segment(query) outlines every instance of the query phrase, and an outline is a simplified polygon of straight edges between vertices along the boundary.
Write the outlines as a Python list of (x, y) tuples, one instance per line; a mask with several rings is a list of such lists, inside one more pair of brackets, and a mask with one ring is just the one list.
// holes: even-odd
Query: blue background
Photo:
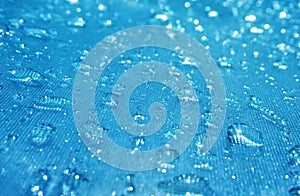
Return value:
[[(207, 195), (283, 195), (296, 194), (300, 186), (300, 141), (300, 115), (299, 111), (300, 81), (300, 42), (299, 38), (300, 12), (300, 5), (298, 1), (246, 1), (238, 0), (216, 1), (155, 1), (97, 1), (50, 1), (0, 0), (0, 188), (0, 195), (104, 195), (147, 195), (184, 194), (190, 192)], [(201, 115), (199, 132), (188, 149), (178, 159), (155, 170), (144, 172), (132, 172), (116, 169), (94, 158), (85, 146), (78, 135), (72, 115), (72, 90), (73, 80), (80, 63), (91, 48), (105, 37), (117, 31), (131, 27), (150, 24), (167, 26), (184, 31), (195, 38), (206, 47), (219, 67), (225, 83), (227, 96), (227, 113), (225, 123), (219, 139), (209, 154), (204, 157), (197, 155), (197, 148), (209, 119), (210, 112), (208, 91), (201, 76), (195, 75), (195, 87), (199, 90)], [(164, 101), (170, 112), (164, 129), (156, 136), (160, 139), (146, 138), (141, 151), (157, 146), (167, 141), (164, 133), (169, 129), (176, 132), (176, 124), (180, 118), (177, 114), (179, 108), (171, 88), (164, 92), (158, 91), (159, 96), (150, 97), (142, 86), (131, 95), (137, 101), (130, 105), (132, 114), (144, 112), (147, 117), (147, 110), (138, 112), (138, 104), (149, 104), (153, 101), (167, 97)], [(116, 59), (105, 73), (121, 73), (122, 69), (114, 70), (118, 66), (122, 66), (122, 59), (126, 61), (130, 58), (132, 65), (125, 63), (124, 69), (140, 62), (151, 60), (157, 60), (176, 65), (180, 68), (180, 57), (162, 49), (138, 49)], [(136, 143), (136, 138), (124, 139), (124, 133), (114, 132), (116, 124), (112, 118), (100, 119), (109, 125), (108, 135), (116, 142), (131, 149)], [(230, 138), (227, 129), (231, 126), (238, 130), (240, 123), (247, 125), (242, 127), (244, 135), (264, 145), (258, 148)], [(113, 87), (105, 89), (97, 88), (97, 95), (103, 99), (110, 99), (102, 95)], [(24, 81), (27, 77), (32, 78), (36, 72), (41, 73), (37, 80), (32, 83)], [(199, 181), (189, 183), (183, 175), (191, 176), (196, 175)], [(103, 112), (102, 104), (104, 100), (98, 99), (96, 104), (99, 113)], [(157, 88), (161, 88), (160, 84), (149, 84), (150, 93)], [(248, 21), (248, 15), (256, 15), (256, 21)], [(17, 75), (12, 75), (10, 70), (22, 71)], [(159, 14), (164, 14), (167, 19), (162, 21)], [(217, 16), (213, 16), (214, 11), (218, 12)], [(253, 137), (258, 131), (260, 136)], [(143, 100), (143, 95), (149, 98)]]

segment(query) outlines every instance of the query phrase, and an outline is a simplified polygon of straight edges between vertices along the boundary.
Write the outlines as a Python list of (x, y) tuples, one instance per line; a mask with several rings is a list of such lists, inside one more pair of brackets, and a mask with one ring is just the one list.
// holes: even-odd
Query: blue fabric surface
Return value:
[[(144, 1), (127, 0), (123, 1), (53, 0), (9, 1), (0, 0), (0, 7), (0, 168), (0, 195), (167, 195), (184, 195), (188, 192), (196, 194), (214, 195), (300, 195), (300, 64), (300, 3), (296, 1), (231, 0), (223, 1)], [(221, 134), (216, 144), (209, 154), (203, 157), (197, 154), (197, 145), (201, 140), (201, 133), (197, 134), (190, 146), (178, 159), (155, 170), (140, 172), (124, 171), (110, 166), (100, 161), (89, 152), (77, 132), (72, 113), (72, 90), (74, 78), (78, 67), (90, 49), (105, 37), (120, 30), (141, 25), (161, 25), (184, 31), (203, 44), (216, 62), (222, 74), (226, 88), (227, 114)], [(179, 118), (177, 113), (179, 109), (171, 89), (156, 95), (155, 88), (163, 88), (158, 83), (143, 85), (134, 92), (131, 110), (133, 117), (136, 112), (145, 113), (147, 122), (147, 111), (136, 106), (140, 104), (150, 105), (152, 101), (166, 97), (167, 106), (175, 113), (169, 112), (169, 120), (159, 135), (161, 139), (145, 138), (145, 145), (138, 146), (139, 150), (144, 150), (164, 144), (169, 130), (176, 131), (176, 124)], [(132, 65), (125, 63), (129, 67), (143, 60), (143, 56), (156, 59), (155, 53), (159, 54), (158, 60), (175, 64), (180, 68), (182, 59), (178, 55), (172, 56), (171, 52), (153, 48), (147, 49), (140, 48), (125, 54), (114, 61), (105, 74), (115, 73), (113, 83), (123, 70), (118, 67), (123, 61), (131, 60)], [(99, 87), (96, 94), (100, 98), (96, 105), (105, 117), (101, 119), (110, 129), (107, 134), (115, 141), (128, 148), (136, 148), (138, 139), (121, 132), (114, 131), (116, 126), (108, 107), (104, 109), (102, 104), (111, 98), (104, 93), (113, 87), (109, 86), (106, 89)], [(201, 102), (200, 106), (202, 116), (200, 120), (201, 130), (205, 129), (209, 120), (210, 108), (207, 89), (200, 75), (197, 80)], [(241, 129), (257, 143), (246, 145), (244, 141), (231, 136), (237, 129)]]

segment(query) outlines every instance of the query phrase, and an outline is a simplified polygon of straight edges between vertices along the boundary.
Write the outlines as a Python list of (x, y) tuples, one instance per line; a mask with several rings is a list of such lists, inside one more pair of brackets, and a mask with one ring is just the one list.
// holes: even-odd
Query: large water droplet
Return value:
[(233, 125), (229, 126), (227, 131), (229, 142), (233, 144), (234, 145), (239, 145), (259, 147), (263, 145), (261, 140), (262, 140), (260, 133), (257, 131), (252, 129), (246, 125), (242, 123), (234, 123)]
[(229, 126), (227, 131), (228, 147), (229, 152), (234, 153), (241, 155), (245, 154), (246, 155), (250, 155), (248, 154), (255, 155), (260, 154), (263, 145), (262, 141), (262, 137), (260, 132), (247, 126), (246, 124), (242, 123), (234, 123), (233, 125)]

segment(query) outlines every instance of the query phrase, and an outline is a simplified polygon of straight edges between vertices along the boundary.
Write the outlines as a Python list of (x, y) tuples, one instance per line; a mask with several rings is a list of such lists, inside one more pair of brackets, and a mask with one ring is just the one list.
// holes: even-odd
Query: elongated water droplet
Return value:
[(37, 98), (34, 99), (34, 108), (43, 110), (56, 111), (63, 111), (67, 109), (67, 107), (71, 105), (72, 101), (68, 99), (60, 97), (46, 96), (47, 95)]
[(19, 69), (11, 69), (8, 71), (8, 75), (10, 75), (6, 78), (12, 81), (21, 83), (26, 85), (33, 86), (39, 86), (41, 83), (43, 79), (42, 75), (40, 73), (33, 69), (29, 68), (23, 68)]

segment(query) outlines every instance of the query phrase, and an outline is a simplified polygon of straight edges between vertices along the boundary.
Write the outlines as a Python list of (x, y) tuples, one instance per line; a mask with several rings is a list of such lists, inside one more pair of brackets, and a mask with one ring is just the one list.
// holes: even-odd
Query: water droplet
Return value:
[(51, 38), (52, 39), (56, 37), (57, 33), (58, 32), (52, 31), (46, 31), (45, 29), (31, 28), (24, 28), (25, 33), (28, 37), (29, 36), (41, 39)]
[(98, 7), (99, 12), (100, 11), (104, 11), (106, 8), (103, 4), (99, 4)]
[(199, 177), (193, 174), (184, 174), (177, 176), (170, 180), (166, 181), (162, 181), (158, 183), (158, 188), (163, 191), (170, 194), (184, 195), (189, 194), (193, 194), (210, 195), (214, 194), (214, 192), (210, 187), (207, 179), (205, 178)]
[(234, 124), (228, 127), (227, 133), (229, 142), (233, 144), (234, 145), (242, 145), (251, 147), (259, 147), (263, 145), (262, 142), (261, 134), (257, 131), (253, 129), (242, 123), (234, 123)]
[(14, 101), (18, 102), (19, 103), (23, 101), (26, 97), (23, 95), (19, 93), (15, 94), (13, 96)]
[(72, 102), (71, 100), (65, 98), (59, 97), (57, 97), (47, 96), (46, 95), (38, 98), (36, 98), (34, 100), (34, 108), (43, 110), (56, 111), (63, 111), (67, 109), (66, 107), (70, 106)]
[(52, 134), (55, 130), (55, 127), (50, 124), (42, 123), (41, 124), (37, 124), (32, 130), (31, 137), (32, 142), (37, 146), (41, 146), (48, 143), (50, 139)]
[(155, 17), (157, 20), (160, 20), (164, 22), (168, 20), (168, 16), (165, 14), (156, 14)]
[(289, 155), (290, 164), (293, 166), (300, 166), (300, 146), (298, 145), (296, 145), (288, 151)]
[(262, 154), (263, 146), (261, 133), (257, 130), (253, 129), (249, 127), (243, 123), (234, 123), (234, 124), (228, 127), (227, 133), (227, 137), (228, 143), (227, 142), (226, 152), (230, 153), (230, 155), (238, 155), (238, 157), (243, 156), (258, 156)]
[(34, 114), (34, 110), (36, 110), (32, 107), (26, 107), (25, 110), (25, 116), (22, 117), (20, 121), (23, 122), (25, 122), (31, 119), (32, 115)]
[(256, 16), (254, 15), (248, 15), (246, 16), (245, 17), (245, 21), (252, 22), (256, 21)]
[(22, 68), (20, 69), (11, 69), (8, 71), (9, 75), (7, 78), (8, 79), (12, 81), (21, 83), (26, 85), (33, 86), (38, 86), (41, 84), (42, 80), (43, 79), (41, 74), (35, 70), (30, 68)]

